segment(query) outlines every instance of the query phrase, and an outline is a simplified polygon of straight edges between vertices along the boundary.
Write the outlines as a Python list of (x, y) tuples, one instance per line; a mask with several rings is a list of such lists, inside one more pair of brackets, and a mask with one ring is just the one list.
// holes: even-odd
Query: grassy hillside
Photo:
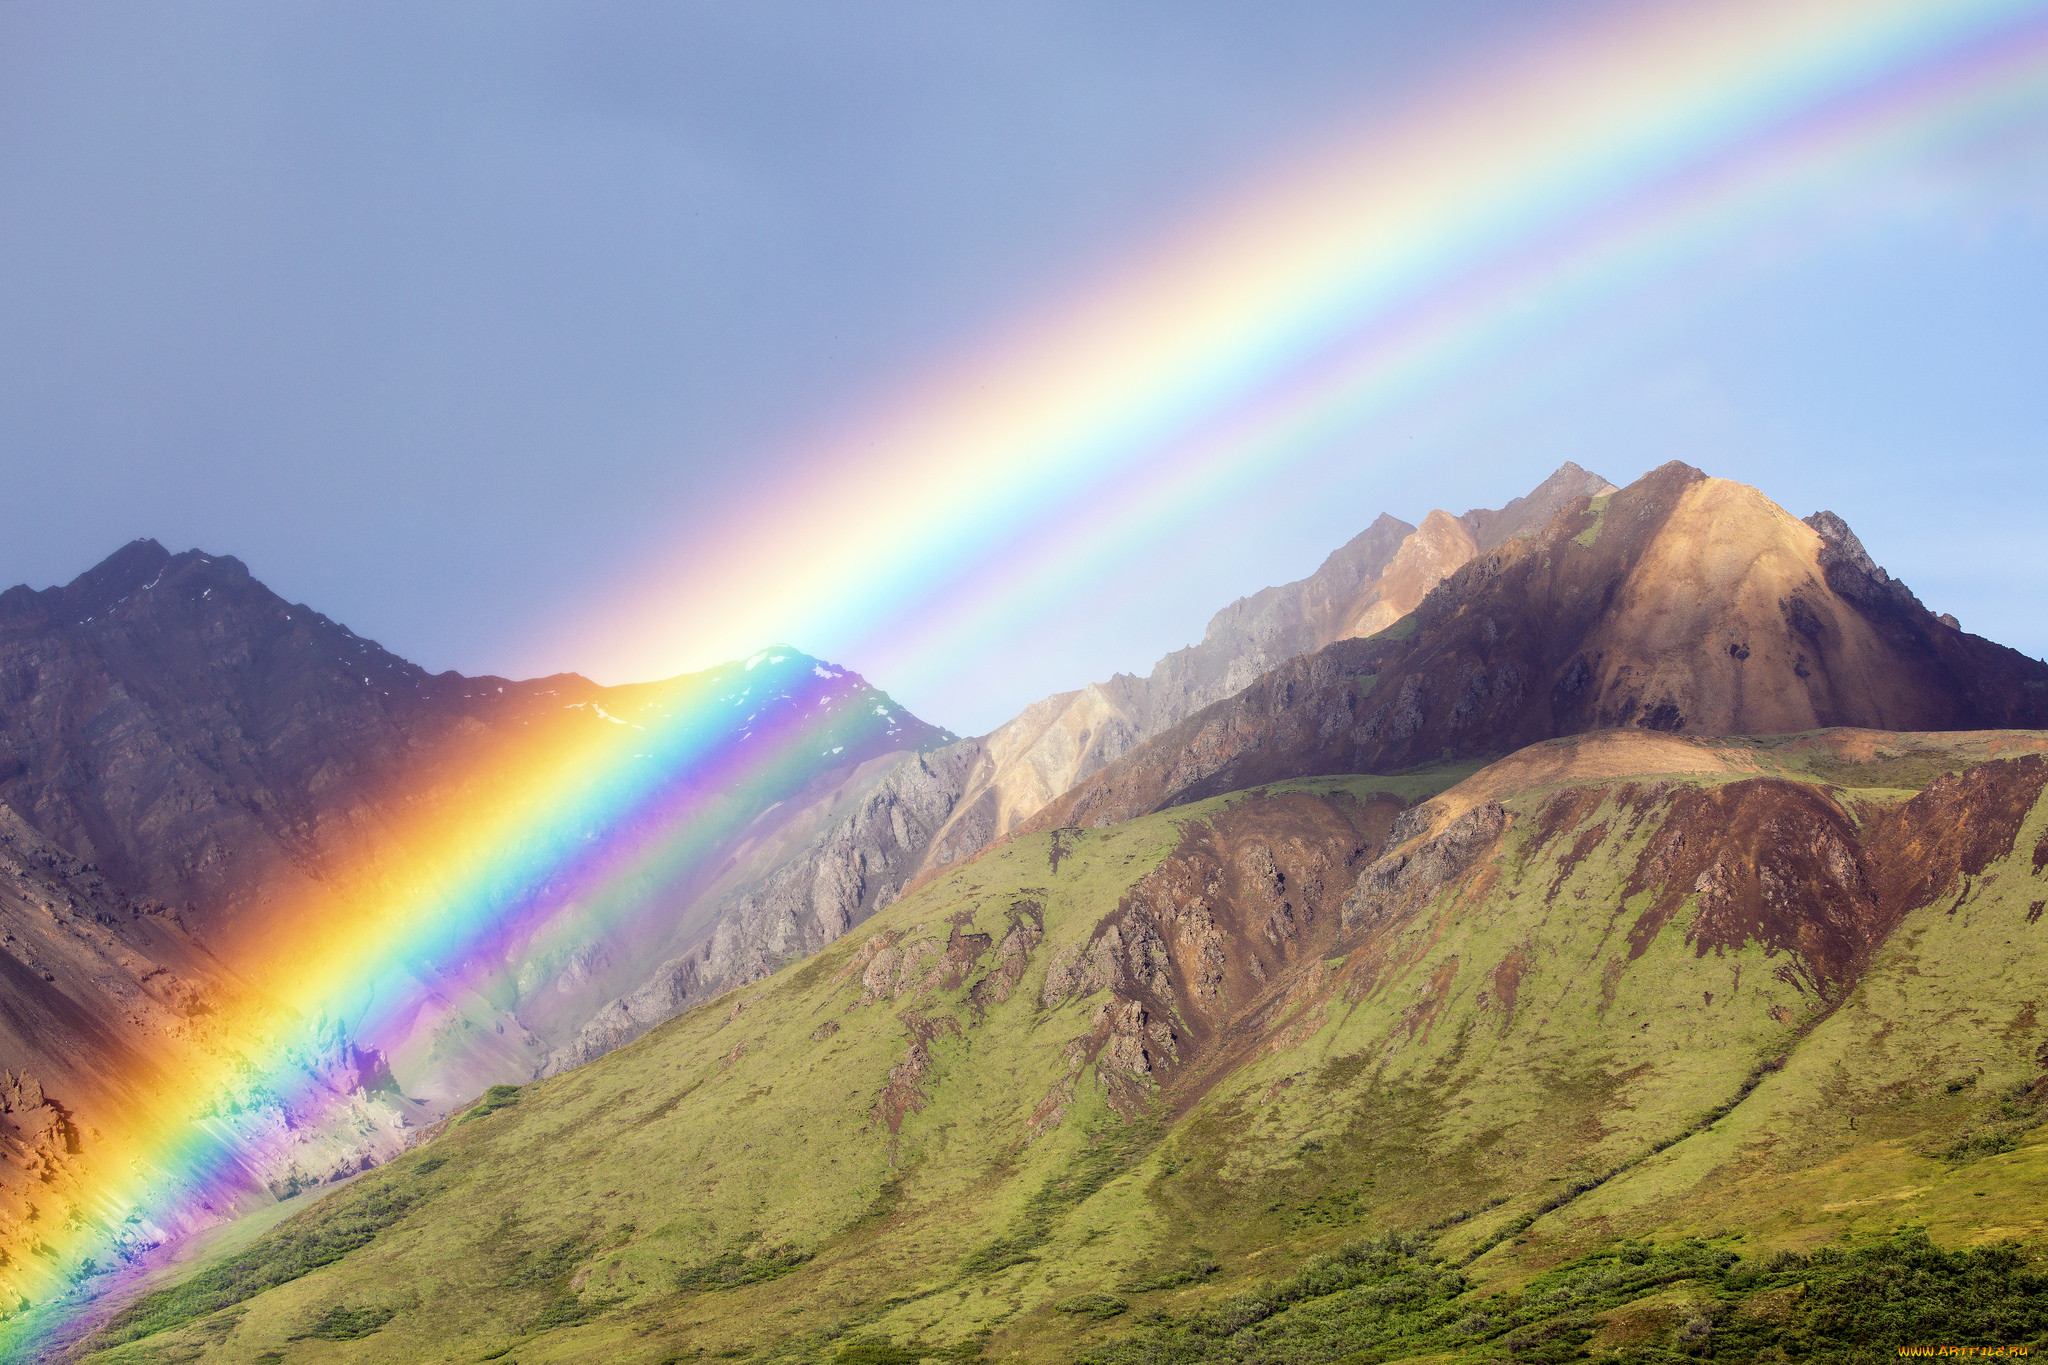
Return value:
[(1864, 1358), (1855, 1343), (2041, 1339), (2035, 1247), (2048, 1246), (2048, 1146), (2039, 1127), (2048, 1030), (2035, 1018), (2048, 971), (2048, 764), (2041, 735), (1893, 736), (1838, 732), (1753, 743), (1610, 735), (1538, 746), (1487, 770), (1288, 782), (1095, 831), (1059, 830), (1012, 841), (948, 872), (814, 959), (671, 1022), (590, 1067), (487, 1099), (437, 1138), (130, 1308), (100, 1339), (96, 1361), (755, 1361), (1564, 1359), (1583, 1349), (1644, 1359)]

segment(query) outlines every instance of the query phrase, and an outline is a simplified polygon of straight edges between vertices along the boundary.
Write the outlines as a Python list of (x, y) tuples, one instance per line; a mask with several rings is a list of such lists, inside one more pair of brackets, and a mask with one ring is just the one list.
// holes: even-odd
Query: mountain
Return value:
[(1530, 493), (1497, 510), (1473, 510), (1460, 517), (1433, 510), (1415, 527), (1382, 514), (1367, 530), (1328, 557), (1311, 578), (1242, 598), (1213, 617), (1200, 644), (1165, 656), (1145, 679), (1125, 675), (1038, 703), (984, 738), (977, 761), (927, 866), (941, 866), (1020, 826), (1048, 802), (1137, 745), (1208, 706), (1235, 694), (1289, 659), (1354, 636), (1369, 635), (1412, 612), (1437, 584), (1477, 556), (1547, 526), (1561, 505), (1614, 490), (1607, 481), (1568, 462)]
[[(692, 858), (643, 919), (608, 920), (563, 891), (564, 932), (501, 934), (489, 988), (448, 981), (426, 1058), (323, 1052), (306, 1066), (411, 1104), (410, 1075), (484, 1077), (435, 1057), (547, 1057), (544, 1080), (504, 1085), (270, 1231), (254, 1220), (145, 1282), (79, 1351), (100, 1359), (782, 1360), (1265, 1361), (1677, 1358), (1858, 1360), (1919, 1342), (2045, 1345), (2048, 1038), (2036, 1016), (2048, 882), (2048, 668), (1934, 617), (1827, 512), (1799, 521), (1754, 490), (1671, 464), (1620, 490), (1572, 468), (1503, 512), (1376, 524), (1307, 582), (1241, 602), (1151, 675), (1050, 698), (991, 735), (891, 756), (896, 714), (856, 767), (794, 766), (775, 786), (696, 790), (718, 858)], [(631, 731), (686, 695), (744, 728), (765, 701), (817, 722), (797, 684), (835, 671), (779, 648), (664, 693), (520, 691), (516, 724), (473, 713), (407, 763), (408, 822), (347, 824), (369, 849), (321, 864), (334, 913), (413, 867), (419, 816), (530, 801), (533, 746), (605, 772), (642, 743)], [(54, 1155), (64, 1115), (17, 1080), (34, 1149), (17, 1182), (45, 1218), (89, 1187)], [(621, 958), (640, 985), (599, 998)], [(535, 1039), (490, 1034), (492, 1011)], [(364, 810), (393, 797), (366, 778)]]
[(1277, 668), (1244, 692), (1193, 715), (1084, 780), (1039, 813), (1029, 827), (1107, 824), (1202, 796), (1308, 774), (1393, 771), (1445, 758), (1497, 756), (1545, 738), (1616, 727), (1701, 735), (1786, 733), (1830, 726), (1907, 730), (2048, 727), (2048, 665), (1972, 635), (1929, 613), (1909, 590), (1879, 569), (1840, 518), (1824, 511), (1802, 523), (1754, 489), (1672, 463), (1611, 495), (1571, 500), (1539, 535), (1510, 541), (1450, 574), (1407, 616), (1371, 638), (1343, 640)]
[(1224, 1361), (1874, 1358), (1928, 1342), (2038, 1343), (2048, 1331), (2039, 1267), (2000, 1239), (2046, 1246), (2048, 1039), (2035, 999), (2048, 961), (2048, 733), (1830, 730), (1760, 740), (1697, 737), (1629, 726), (1394, 778), (1333, 775), (1200, 800), (1109, 827), (1020, 834), (931, 879), (813, 957), (568, 1074), (495, 1096), (430, 1142), (131, 1306), (96, 1339), (90, 1360), (294, 1358), (309, 1340), (330, 1360)]
[(11, 926), (29, 972), (8, 995), (18, 1020), (5, 1064), (35, 1073), (85, 1134), (144, 1109), (134, 1085), (162, 1096), (189, 1084), (189, 1065), (258, 1046), (254, 1038), (202, 1037), (201, 1020), (249, 1014), (278, 953), (303, 952), (316, 937), (346, 938), (363, 918), (406, 894), (422, 869), (449, 859), (486, 812), (546, 807), (564, 794), (533, 786), (565, 754), (598, 771), (626, 760), (658, 717), (701, 711), (712, 729), (808, 727), (820, 742), (744, 787), (701, 793), (693, 831), (715, 836), (635, 883), (628, 912), (575, 906), (488, 945), (499, 965), (481, 979), (426, 979), (412, 1047), (388, 1057), (354, 1057), (350, 1019), (332, 1020), (333, 1054), (307, 1062), (348, 1094), (366, 1074), (390, 1074), (366, 1092), (372, 1138), (336, 1151), (310, 1137), (289, 1168), (256, 1173), (275, 1190), (354, 1170), (401, 1149), (412, 1130), (496, 1081), (525, 1081), (601, 1007), (703, 936), (720, 895), (772, 870), (906, 755), (950, 740), (856, 676), (786, 648), (666, 683), (604, 688), (572, 674), (525, 681), (428, 673), (303, 605), (284, 602), (234, 559), (135, 541), (65, 587), (0, 593), (0, 832), (20, 854), (0, 897), (56, 908)]
[(832, 940), (894, 900), (916, 878), (977, 851), (1028, 822), (1060, 794), (1193, 713), (1234, 694), (1290, 659), (1392, 623), (1414, 610), (1432, 588), (1475, 556), (1543, 529), (1566, 503), (1614, 491), (1606, 480), (1567, 462), (1533, 490), (1498, 510), (1432, 511), (1418, 527), (1383, 514), (1303, 581), (1265, 589), (1215, 614), (1200, 643), (1165, 656), (1144, 679), (1125, 675), (1037, 701), (989, 734), (905, 759), (864, 794), (852, 810), (774, 872), (731, 894), (709, 939), (694, 954), (668, 960), (642, 989), (613, 1002), (549, 1059), (549, 1073), (590, 1061), (692, 1003), (755, 980)]

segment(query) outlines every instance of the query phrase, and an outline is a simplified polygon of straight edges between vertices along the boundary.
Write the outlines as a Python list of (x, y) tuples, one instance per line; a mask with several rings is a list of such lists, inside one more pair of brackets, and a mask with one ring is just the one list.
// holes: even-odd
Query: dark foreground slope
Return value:
[[(1751, 743), (1633, 731), (1540, 744), (1409, 807), (1468, 768), (1401, 779), (1318, 779), (1205, 801), (1112, 827), (1022, 836), (952, 869), (821, 954), (570, 1074), (498, 1095), (430, 1143), (123, 1315), (100, 1341), (100, 1360), (675, 1361), (1565, 1359), (1582, 1350), (1747, 1360), (1792, 1347), (1826, 1361), (1920, 1339), (2039, 1341), (2041, 1277), (2028, 1259), (2048, 1244), (2048, 1148), (2039, 1129), (2048, 1038), (2036, 997), (2048, 966), (2048, 736), (1826, 733)], [(1876, 1317), (1858, 1307), (1877, 1283), (1916, 1286)]]
[(1540, 536), (1511, 541), (1446, 578), (1410, 617), (1372, 638), (1343, 640), (1277, 668), (1253, 685), (1146, 742), (1046, 807), (1025, 828), (1107, 824), (1180, 802), (1263, 782), (1319, 773), (1394, 771), (1443, 758), (1500, 755), (1546, 738), (1616, 727), (1697, 735), (1792, 733), (1826, 726), (1935, 731), (2048, 726), (2048, 665), (1953, 627), (1878, 568), (1840, 520), (1822, 512), (1802, 523), (1752, 488), (1671, 463), (1608, 497), (1572, 501)]

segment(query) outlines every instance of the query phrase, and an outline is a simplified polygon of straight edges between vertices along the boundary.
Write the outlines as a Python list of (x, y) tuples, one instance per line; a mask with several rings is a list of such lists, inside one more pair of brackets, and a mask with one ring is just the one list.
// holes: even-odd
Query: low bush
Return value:
[(1946, 1251), (1917, 1231), (1858, 1246), (1744, 1259), (1725, 1248), (1690, 1240), (1660, 1245), (1627, 1241), (1550, 1270), (1515, 1293), (1475, 1299), (1464, 1274), (1435, 1258), (1427, 1242), (1395, 1234), (1310, 1261), (1292, 1276), (1180, 1317), (1157, 1318), (1146, 1330), (1086, 1352), (1083, 1365), (1352, 1365), (1485, 1347), (1485, 1354), (1521, 1362), (1562, 1362), (1585, 1356), (1609, 1311), (1676, 1288), (1689, 1295), (1654, 1339), (1600, 1351), (1602, 1358), (1643, 1365), (1653, 1362), (1795, 1360), (1811, 1365), (1874, 1365), (1911, 1346), (2048, 1346), (2048, 1278), (2012, 1245)]

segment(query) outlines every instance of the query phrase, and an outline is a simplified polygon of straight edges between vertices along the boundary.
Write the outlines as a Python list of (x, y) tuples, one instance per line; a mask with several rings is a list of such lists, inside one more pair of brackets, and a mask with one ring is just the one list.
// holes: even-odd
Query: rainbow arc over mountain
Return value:
[[(586, 642), (657, 630), (702, 658), (747, 658), (765, 638), (793, 639), (820, 653), (914, 666), (1037, 589), (1064, 559), (1200, 512), (1329, 438), (1454, 380), (1464, 366), (1882, 167), (2048, 108), (2048, 0), (1720, 0), (1607, 9), (1528, 51), (1498, 56), (1400, 112), (1334, 134), (1327, 143), (970, 355), (820, 439), (803, 453), (804, 479), (728, 519), (729, 533), (692, 544), (652, 576), (660, 586), (600, 617)], [(628, 746), (564, 744), (491, 781), (496, 794), (413, 833), (401, 888), (336, 934), (292, 944), (263, 994), (292, 1006), (251, 1026), (268, 1041), (219, 1077), (221, 1086), (275, 1093), (314, 1118), (324, 1099), (302, 1065), (344, 1019), (362, 1045), (401, 1049), (421, 1012), (415, 982), (423, 968), (457, 979), (514, 925), (536, 933), (567, 900), (625, 908), (653, 874), (706, 844), (721, 794), (766, 788), (833, 734), (832, 679), (822, 668), (775, 726), (747, 724), (725, 694), (679, 699)], [(95, 1218), (45, 1234), (45, 1254), (0, 1269), (10, 1289), (43, 1308), (12, 1323), (6, 1348), (19, 1351), (93, 1314), (98, 1273), (143, 1246), (203, 1224), (249, 1181), (253, 1138), (210, 1120), (203, 1097), (188, 1111), (140, 1115), (95, 1177)], [(878, 539), (875, 525), (928, 529)]]

